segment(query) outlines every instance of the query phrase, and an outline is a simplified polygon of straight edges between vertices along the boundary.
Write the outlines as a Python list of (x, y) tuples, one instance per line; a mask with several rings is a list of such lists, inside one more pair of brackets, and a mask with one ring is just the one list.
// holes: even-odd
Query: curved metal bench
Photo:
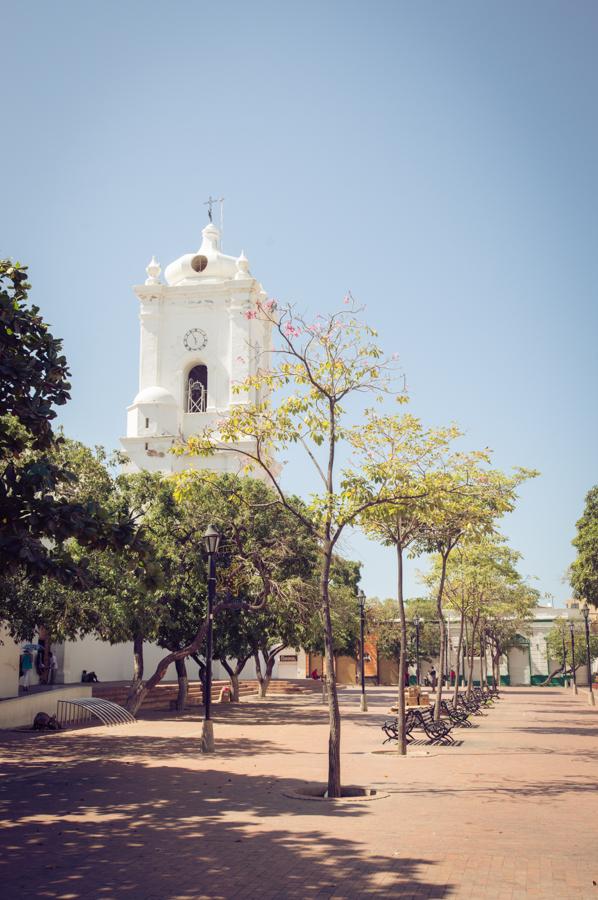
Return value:
[(137, 721), (133, 715), (123, 707), (111, 701), (103, 699), (86, 697), (81, 699), (59, 700), (57, 706), (57, 719), (62, 727), (72, 725), (84, 724), (94, 717), (100, 720), (102, 724), (109, 726), (113, 725), (133, 723)]

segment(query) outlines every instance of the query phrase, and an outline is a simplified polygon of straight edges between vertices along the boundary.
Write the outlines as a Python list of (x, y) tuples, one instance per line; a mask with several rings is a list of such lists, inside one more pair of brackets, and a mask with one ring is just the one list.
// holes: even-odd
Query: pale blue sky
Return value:
[[(539, 468), (543, 476), (523, 489), (518, 510), (504, 525), (513, 545), (525, 554), (521, 569), (562, 601), (569, 593), (561, 578), (573, 554), (570, 543), (586, 492), (597, 480), (596, 357), (598, 6), (592, 2), (297, 2), (40, 2), (16, 3), (3, 1), (0, 70), (5, 108), (0, 160), (3, 177), (0, 252), (30, 263), (33, 295), (63, 343), (73, 371), (73, 400), (60, 416), (68, 435), (113, 447), (125, 428), (125, 408), (137, 390), (138, 330), (136, 301), (129, 287), (141, 281), (152, 252), (164, 264), (199, 244), (207, 194), (226, 196), (224, 250), (234, 254), (244, 248), (254, 273), (272, 295), (315, 311), (336, 308), (348, 288), (360, 299), (390, 352), (399, 351), (410, 389), (412, 411), (430, 424), (458, 421), (472, 447), (491, 446), (498, 466), (525, 465)], [(389, 595), (395, 586), (392, 557), (362, 539), (352, 536), (344, 551), (364, 558), (364, 585), (369, 594)], [(408, 588), (418, 592), (412, 572)]]

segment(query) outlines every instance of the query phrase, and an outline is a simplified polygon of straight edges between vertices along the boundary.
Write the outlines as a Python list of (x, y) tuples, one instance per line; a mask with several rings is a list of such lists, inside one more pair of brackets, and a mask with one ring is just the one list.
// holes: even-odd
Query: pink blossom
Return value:
[(351, 297), (350, 293), (348, 293), (344, 298), (343, 302), (346, 306), (347, 305), (350, 303), (352, 298)]
[(257, 311), (253, 310), (248, 310), (243, 313), (244, 317), (248, 320), (255, 319), (257, 318)]
[(297, 337), (301, 334), (301, 330), (293, 325), (289, 321), (285, 325), (283, 330), (286, 336), (292, 337)]
[(245, 362), (245, 358), (244, 357), (239, 355), (239, 356), (236, 357), (236, 361), (240, 363), (244, 363)]
[(268, 312), (269, 312), (274, 309), (277, 305), (277, 301), (275, 299), (271, 298), (267, 300), (262, 304), (264, 310)]

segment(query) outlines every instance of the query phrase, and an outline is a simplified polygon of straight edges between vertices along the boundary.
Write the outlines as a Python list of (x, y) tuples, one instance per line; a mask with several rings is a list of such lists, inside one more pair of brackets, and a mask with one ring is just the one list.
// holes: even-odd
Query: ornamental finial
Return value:
[(146, 268), (146, 272), (148, 276), (145, 283), (147, 285), (152, 285), (159, 284), (159, 278), (161, 271), (161, 267), (159, 263), (152, 254), (152, 258)]

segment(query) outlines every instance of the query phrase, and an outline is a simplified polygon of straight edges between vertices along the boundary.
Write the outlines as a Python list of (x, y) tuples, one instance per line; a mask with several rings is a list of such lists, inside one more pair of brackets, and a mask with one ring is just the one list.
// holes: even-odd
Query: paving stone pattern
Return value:
[(308, 782), (324, 781), (326, 772), (327, 714), (316, 696), (279, 697), (216, 708), (217, 754), (203, 757), (198, 753), (199, 717), (196, 709), (186, 716), (149, 712), (135, 725), (38, 736), (4, 732), (0, 737), (0, 895), (3, 899), (40, 897), (67, 900), (106, 898), (274, 900), (278, 898), (473, 898), (477, 900), (529, 898), (598, 898), (598, 836), (597, 821), (598, 712), (563, 689), (513, 688), (469, 730), (459, 730), (460, 745), (453, 748), (412, 747), (406, 759), (382, 750), (380, 725), (395, 695), (391, 688), (369, 690), (369, 712), (360, 714), (358, 691), (343, 691), (343, 779), (346, 784), (367, 785), (389, 792), (390, 797), (369, 802), (345, 801), (341, 804), (304, 801), (284, 796)]

